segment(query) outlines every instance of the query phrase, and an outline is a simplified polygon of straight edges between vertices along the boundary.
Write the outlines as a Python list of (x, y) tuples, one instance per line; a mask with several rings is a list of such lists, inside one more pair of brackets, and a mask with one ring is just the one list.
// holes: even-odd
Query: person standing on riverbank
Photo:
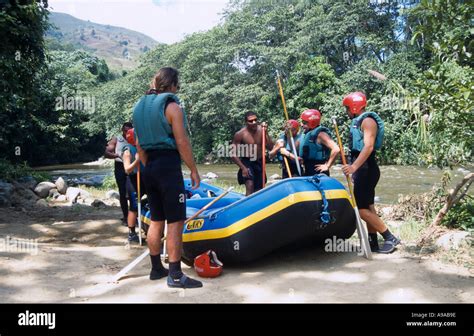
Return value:
[(302, 137), (302, 133), (299, 132), (300, 128), (298, 121), (291, 119), (285, 122), (284, 128), (284, 132), (280, 136), (273, 148), (269, 153), (269, 158), (273, 159), (276, 155), (282, 166), (282, 178), (285, 179), (289, 177), (285, 161), (288, 162), (288, 166), (292, 177), (299, 176), (294, 154), (292, 152), (291, 141), (288, 140), (288, 130), (290, 131), (294, 141), (296, 150), (298, 153), (300, 144)]
[(303, 160), (305, 171), (305, 176), (312, 176), (316, 174), (323, 174), (330, 175), (329, 171), (337, 156), (341, 152), (338, 146), (331, 138), (329, 129), (320, 125), (321, 121), (321, 112), (314, 109), (309, 109), (302, 112), (301, 116), (304, 133), (300, 147), (300, 156)]
[[(380, 171), (376, 159), (376, 150), (380, 149), (382, 144), (384, 133), (384, 124), (381, 118), (375, 112), (365, 112), (367, 102), (365, 94), (357, 91), (346, 96), (343, 100), (343, 104), (349, 117), (352, 121), (350, 128), (350, 142), (351, 164), (342, 166), (343, 171), (345, 175), (353, 174), (354, 194), (361, 218), (367, 223), (369, 235), (369, 241), (372, 252), (387, 253), (391, 253), (401, 241), (391, 233), (386, 225), (377, 214), (374, 205), (375, 189), (380, 177)], [(384, 240), (384, 245), (380, 248), (378, 244), (377, 236), (377, 232), (383, 236)]]
[[(152, 267), (150, 275), (151, 280), (159, 279), (167, 276), (167, 286), (178, 288), (195, 288), (202, 287), (202, 283), (187, 276), (181, 270), (182, 236), (184, 224), (186, 217), (186, 195), (181, 167), (181, 158), (191, 171), (190, 176), (194, 190), (200, 185), (200, 177), (194, 160), (190, 143), (186, 130), (186, 118), (184, 110), (180, 106), (180, 102), (176, 94), (179, 89), (178, 71), (170, 67), (164, 67), (159, 70), (152, 80), (151, 87), (134, 107), (133, 118), (140, 160), (145, 163), (143, 175), (151, 213), (151, 224), (147, 234), (147, 241), (150, 253)], [(160, 257), (160, 247), (165, 221), (167, 221), (167, 237), (166, 241), (169, 260), (169, 271), (163, 267)]]
[(122, 134), (113, 137), (108, 143), (105, 150), (104, 156), (110, 159), (114, 159), (114, 174), (115, 178), (119, 191), (119, 196), (121, 209), (123, 214), (122, 223), (127, 226), (128, 210), (127, 198), (126, 189), (126, 175), (121, 157), (123, 148), (127, 143), (126, 138), (126, 134), (128, 130), (133, 128), (132, 122), (127, 122), (122, 125)]
[[(139, 237), (136, 231), (136, 225), (138, 214), (138, 202), (142, 202), (138, 198), (147, 193), (143, 182), (143, 178), (140, 177), (140, 181), (138, 181), (138, 168), (143, 172), (144, 167), (140, 162), (136, 147), (136, 141), (134, 133), (134, 129), (128, 129), (126, 136), (127, 144), (123, 147), (121, 156), (124, 166), (125, 171), (127, 175), (126, 180), (126, 186), (129, 202), (129, 208), (127, 221), (129, 230), (128, 239), (129, 242), (139, 242)], [(138, 183), (140, 183), (140, 195), (138, 195)]]
[[(245, 184), (246, 188), (246, 196), (247, 196), (263, 188), (263, 167), (262, 158), (265, 153), (262, 149), (262, 132), (265, 132), (266, 149), (272, 150), (274, 143), (266, 131), (267, 126), (265, 122), (258, 125), (258, 120), (257, 116), (254, 112), (250, 111), (244, 114), (246, 125), (235, 134), (232, 143), (235, 148), (243, 148), (245, 149), (232, 156), (232, 160), (239, 166), (238, 176), (238, 182), (240, 185)], [(257, 154), (250, 158), (250, 153), (255, 153)]]

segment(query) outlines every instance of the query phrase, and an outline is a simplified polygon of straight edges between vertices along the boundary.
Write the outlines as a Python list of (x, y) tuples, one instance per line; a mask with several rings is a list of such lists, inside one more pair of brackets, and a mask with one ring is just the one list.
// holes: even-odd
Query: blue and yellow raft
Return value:
[[(183, 231), (183, 240), (184, 258), (189, 260), (210, 249), (214, 250), (222, 261), (228, 263), (242, 263), (257, 259), (275, 250), (289, 245), (322, 244), (326, 238), (346, 239), (353, 235), (356, 228), (356, 217), (348, 193), (340, 182), (324, 175), (316, 175), (312, 177), (300, 177), (282, 180), (267, 187), (247, 197), (239, 193), (231, 192), (214, 204), (195, 219), (186, 224)], [(189, 197), (186, 201), (188, 218), (226, 190), (203, 182), (197, 190), (192, 190), (190, 181), (185, 179), (185, 186)], [(149, 211), (142, 217), (143, 223), (149, 223)]]

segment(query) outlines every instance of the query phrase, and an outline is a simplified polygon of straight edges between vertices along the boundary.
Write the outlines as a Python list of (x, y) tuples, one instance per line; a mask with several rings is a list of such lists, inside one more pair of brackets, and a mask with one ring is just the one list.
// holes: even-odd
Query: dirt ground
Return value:
[[(327, 253), (320, 247), (308, 248), (293, 252), (277, 252), (249, 265), (224, 268), (223, 276), (213, 279), (203, 279), (204, 287), (200, 289), (185, 290), (168, 288), (164, 280), (152, 281), (148, 280), (149, 262), (147, 258), (118, 283), (109, 283), (109, 279), (143, 251), (144, 247), (126, 245), (127, 229), (119, 224), (120, 213), (118, 206), (98, 209), (83, 205), (22, 209), (5, 209), (0, 222), (0, 239), (37, 239), (39, 249), (25, 252), (3, 250), (0, 254), (0, 303), (77, 302), (98, 302), (209, 303), (258, 302), (367, 303), (412, 302), (437, 303), (445, 302), (460, 303), (474, 303), (474, 286), (473, 275), (463, 268), (442, 263), (433, 258), (411, 254), (402, 249), (390, 255), (375, 255), (374, 260), (369, 261), (352, 253)], [(183, 270), (191, 276), (196, 276), (194, 270), (183, 264)]]

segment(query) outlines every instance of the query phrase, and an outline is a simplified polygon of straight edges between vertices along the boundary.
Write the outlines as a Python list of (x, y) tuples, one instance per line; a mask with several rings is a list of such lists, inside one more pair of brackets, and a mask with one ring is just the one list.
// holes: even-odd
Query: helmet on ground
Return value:
[(132, 128), (128, 130), (126, 134), (126, 139), (128, 143), (134, 146), (136, 145), (136, 141), (134, 131), (134, 129)]
[(301, 118), (302, 120), (307, 122), (310, 129), (313, 129), (320, 125), (321, 117), (321, 112), (317, 110), (313, 109), (307, 109), (301, 114)]
[(209, 249), (208, 251), (194, 258), (194, 267), (197, 274), (201, 277), (211, 278), (219, 276), (222, 272), (223, 264), (219, 261), (215, 252)]
[(367, 104), (367, 100), (365, 94), (361, 92), (355, 92), (348, 94), (343, 100), (343, 105), (349, 108), (349, 112), (354, 116), (356, 116), (360, 115), (362, 110)]

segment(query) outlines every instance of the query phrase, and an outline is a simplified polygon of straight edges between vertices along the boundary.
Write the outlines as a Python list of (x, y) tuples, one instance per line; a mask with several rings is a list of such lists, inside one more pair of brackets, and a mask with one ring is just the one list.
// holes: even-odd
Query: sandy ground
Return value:
[[(120, 211), (117, 207), (97, 209), (82, 205), (51, 208), (20, 210), (8, 209), (3, 211), (0, 223), (0, 239), (37, 239), (39, 249), (25, 252), (7, 250), (0, 253), (0, 303), (49, 302), (139, 302), (172, 303), (268, 302), (357, 303), (419, 302), (434, 303), (446, 302), (461, 303), (474, 303), (474, 277), (465, 269), (441, 263), (430, 257), (420, 257), (401, 250), (389, 255), (375, 255), (374, 260), (369, 261), (352, 253), (327, 253), (320, 247), (308, 248), (293, 252), (277, 252), (252, 264), (238, 267), (225, 267), (223, 275), (217, 279), (203, 280), (204, 288), (188, 290), (167, 288), (164, 280), (152, 281), (148, 280), (149, 262), (147, 258), (118, 283), (108, 283), (109, 278), (141, 253), (144, 247), (126, 245), (126, 228), (119, 223)], [(183, 265), (183, 270), (191, 276), (196, 275), (193, 269)]]

